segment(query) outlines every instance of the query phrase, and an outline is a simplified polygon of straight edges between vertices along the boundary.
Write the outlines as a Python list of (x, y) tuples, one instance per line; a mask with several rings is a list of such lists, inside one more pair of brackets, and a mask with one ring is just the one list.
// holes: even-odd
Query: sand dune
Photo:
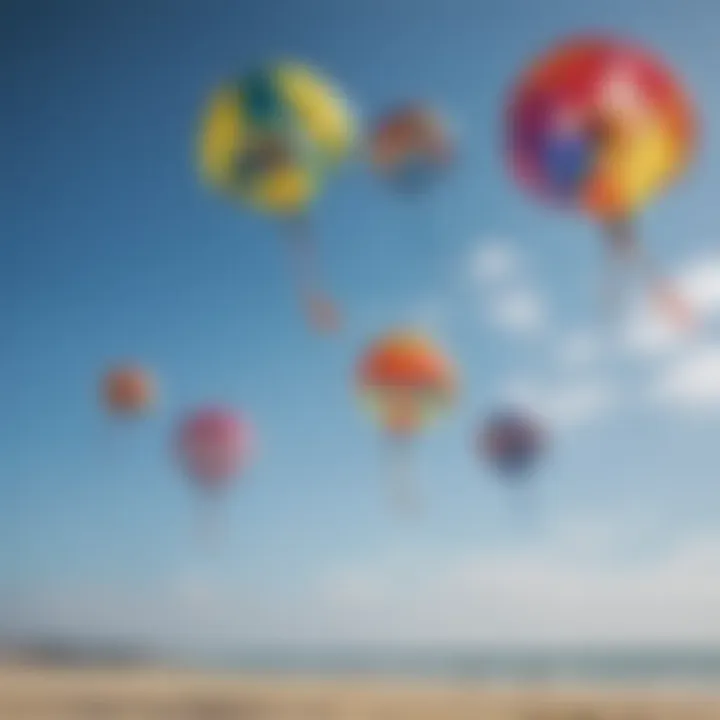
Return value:
[(10, 667), (0, 669), (0, 720), (252, 720), (620, 720), (720, 720), (720, 696), (680, 690), (628, 691), (527, 689), (523, 691), (465, 685), (445, 685), (418, 681), (414, 683), (296, 679), (254, 679), (176, 671), (106, 670), (63, 670)]

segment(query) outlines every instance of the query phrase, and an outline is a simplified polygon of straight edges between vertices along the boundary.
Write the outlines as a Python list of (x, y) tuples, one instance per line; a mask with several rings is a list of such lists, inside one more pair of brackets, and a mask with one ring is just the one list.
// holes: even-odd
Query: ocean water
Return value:
[(499, 684), (540, 684), (667, 685), (710, 688), (720, 691), (720, 648), (713, 650), (639, 650), (555, 651), (538, 650), (452, 651), (447, 650), (381, 651), (339, 650), (305, 651), (254, 651), (204, 659), (203, 664), (246, 673), (411, 679), (428, 678), (453, 681), (472, 681)]
[(576, 685), (603, 685), (702, 688), (720, 692), (720, 647), (711, 649), (675, 648), (650, 649), (644, 648), (556, 650), (544, 649), (447, 649), (443, 648), (389, 649), (328, 648), (310, 649), (246, 648), (241, 650), (223, 651), (173, 646), (151, 648), (131, 645), (120, 641), (79, 642), (55, 638), (34, 643), (0, 641), (0, 661), (5, 647), (7, 656), (53, 665), (102, 666), (165, 666), (207, 671), (235, 672), (244, 674), (412, 680), (423, 679), (473, 683), (557, 686)]

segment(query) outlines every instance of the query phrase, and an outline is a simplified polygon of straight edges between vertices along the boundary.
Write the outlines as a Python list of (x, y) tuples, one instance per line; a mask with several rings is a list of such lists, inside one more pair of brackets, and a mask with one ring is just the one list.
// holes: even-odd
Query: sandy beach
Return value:
[(340, 680), (257, 678), (159, 670), (79, 670), (0, 667), (0, 719), (5, 720), (67, 720), (78, 718), (89, 720), (252, 720), (256, 719), (351, 720), (706, 720), (720, 720), (720, 694), (668, 688), (656, 690), (579, 689), (507, 689), (465, 684), (444, 684), (420, 681)]

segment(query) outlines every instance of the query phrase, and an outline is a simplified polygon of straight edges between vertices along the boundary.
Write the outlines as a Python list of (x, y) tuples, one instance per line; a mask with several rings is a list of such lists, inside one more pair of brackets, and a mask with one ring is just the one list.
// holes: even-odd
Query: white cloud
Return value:
[(683, 538), (671, 550), (649, 558), (633, 558), (627, 549), (635, 547), (647, 528), (630, 518), (581, 518), (556, 526), (549, 534), (514, 549), (477, 548), (463, 554), (430, 552), (411, 546), (395, 554), (384, 552), (327, 569), (303, 583), (303, 591), (238, 586), (237, 579), (212, 580), (199, 576), (192, 577), (190, 598), (184, 580), (117, 592), (96, 587), (69, 592), (39, 593), (14, 611), (14, 629), (33, 627), (84, 637), (107, 636), (192, 647), (238, 648), (239, 644), (292, 644), (353, 643), (386, 647), (391, 644), (498, 644), (653, 643), (720, 643), (720, 535), (696, 535)]
[(475, 251), (471, 261), (471, 271), (474, 279), (484, 283), (505, 280), (514, 275), (518, 265), (518, 260), (516, 254), (510, 244), (504, 241), (490, 240), (481, 244)]
[(499, 294), (488, 302), (486, 309), (488, 321), (497, 328), (513, 333), (525, 334), (537, 332), (543, 329), (546, 323), (546, 310), (540, 297), (528, 289), (513, 289)]
[(610, 523), (596, 518), (571, 518), (557, 528), (554, 537), (554, 547), (562, 548), (565, 553), (598, 559), (610, 556), (620, 550), (623, 542), (627, 540), (627, 533), (618, 533), (617, 527)]
[(598, 525), (584, 535), (590, 551), (567, 539), (582, 537), (577, 528), (544, 544), (509, 553), (479, 553), (442, 563), (430, 558), (384, 558), (365, 566), (341, 569), (329, 579), (328, 592), (336, 614), (345, 614), (350, 639), (358, 642), (536, 644), (691, 643), (714, 643), (720, 640), (720, 615), (715, 611), (720, 600), (720, 537), (690, 537), (667, 554), (642, 562), (626, 560), (627, 536), (611, 525)]
[(708, 256), (689, 263), (669, 280), (670, 287), (688, 307), (694, 318), (694, 328), (684, 328), (664, 315), (658, 307), (657, 298), (647, 294), (636, 301), (630, 311), (623, 333), (624, 344), (628, 350), (639, 354), (652, 355), (677, 350), (692, 337), (691, 332), (696, 332), (702, 324), (720, 316), (720, 256)]
[(507, 241), (491, 240), (482, 243), (475, 251), (471, 261), (471, 271), (485, 320), (492, 326), (505, 332), (525, 335), (538, 332), (544, 329), (547, 323), (547, 311), (544, 300), (525, 278), (520, 265), (520, 259), (516, 251)]
[(651, 397), (662, 402), (689, 409), (715, 407), (720, 406), (720, 346), (703, 346), (688, 352), (662, 370), (651, 390)]
[(636, 302), (631, 309), (622, 332), (622, 342), (628, 351), (641, 355), (655, 355), (677, 349), (687, 336), (680, 328), (669, 323), (658, 311), (649, 298), (645, 297)]
[(599, 337), (591, 331), (586, 330), (584, 331), (576, 331), (561, 340), (558, 345), (558, 358), (563, 365), (569, 367), (579, 367), (586, 366), (594, 362), (598, 357), (601, 351), (601, 345)]
[(686, 297), (693, 310), (704, 318), (714, 317), (720, 314), (720, 256), (714, 255), (693, 262), (681, 271), (677, 279), (677, 287), (681, 294)]
[(610, 386), (601, 380), (583, 380), (559, 386), (547, 397), (545, 411), (556, 425), (567, 427), (583, 425), (605, 414), (614, 406), (616, 399)]
[(516, 377), (507, 381), (500, 391), (500, 401), (506, 403), (514, 405), (530, 405), (539, 404), (546, 393), (546, 387), (535, 380), (528, 378)]
[(605, 415), (618, 404), (618, 399), (611, 385), (599, 378), (591, 377), (556, 384), (535, 382), (530, 380), (515, 380), (508, 384), (502, 393), (503, 399), (510, 403), (525, 406), (542, 417), (550, 424), (565, 429), (586, 425)]

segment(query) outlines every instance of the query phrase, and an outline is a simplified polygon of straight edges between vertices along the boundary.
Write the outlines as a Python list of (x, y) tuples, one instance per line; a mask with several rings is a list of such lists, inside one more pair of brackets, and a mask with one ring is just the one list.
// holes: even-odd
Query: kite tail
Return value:
[(223, 541), (225, 535), (224, 516), (221, 499), (215, 493), (211, 492), (209, 493), (204, 493), (200, 499), (200, 505), (198, 509), (198, 541), (201, 548), (209, 553), (213, 553), (219, 548)]
[(389, 486), (390, 500), (393, 508), (399, 515), (406, 516), (417, 515), (421, 508), (421, 502), (412, 471), (410, 449), (408, 439), (403, 436), (393, 436), (391, 440), (389, 474)]
[(530, 477), (525, 477), (520, 479), (514, 487), (510, 488), (510, 511), (521, 535), (532, 535), (538, 530), (540, 519), (538, 498), (536, 494), (537, 490), (533, 485)]
[(303, 305), (306, 316), (311, 325), (319, 332), (332, 333), (338, 329), (340, 322), (338, 310), (334, 303), (323, 291), (316, 251), (316, 238), (309, 220), (306, 216), (298, 216), (292, 219), (290, 227), (289, 240), (293, 254), (294, 274), (298, 294)]
[(607, 232), (612, 251), (611, 266), (608, 281), (608, 292), (611, 308), (616, 308), (616, 297), (618, 293), (618, 280), (619, 266), (631, 264), (636, 267), (649, 287), (652, 302), (667, 322), (677, 329), (687, 329), (694, 324), (693, 312), (686, 300), (656, 266), (637, 236), (635, 225), (631, 218), (623, 217), (612, 221), (607, 226)]

